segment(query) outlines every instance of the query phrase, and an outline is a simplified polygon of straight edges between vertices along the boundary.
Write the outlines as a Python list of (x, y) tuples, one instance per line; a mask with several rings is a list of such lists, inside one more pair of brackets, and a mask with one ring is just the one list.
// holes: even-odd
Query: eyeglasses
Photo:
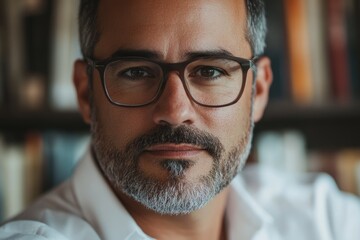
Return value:
[(205, 107), (223, 107), (231, 105), (237, 102), (240, 98), (245, 88), (246, 76), (249, 68), (255, 68), (255, 58), (249, 60), (228, 55), (224, 56), (197, 57), (180, 63), (166, 63), (152, 60), (140, 57), (121, 57), (113, 58), (103, 61), (95, 61), (90, 59), (86, 59), (88, 64), (93, 68), (98, 69), (101, 77), (103, 88), (109, 101), (113, 104), (124, 107), (139, 107), (148, 105), (158, 100), (164, 89), (170, 72), (176, 72), (179, 76), (186, 92), (189, 98), (196, 103)]

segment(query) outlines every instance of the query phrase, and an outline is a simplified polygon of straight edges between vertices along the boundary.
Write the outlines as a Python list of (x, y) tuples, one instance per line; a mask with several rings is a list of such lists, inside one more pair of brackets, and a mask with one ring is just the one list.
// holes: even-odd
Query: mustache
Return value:
[(216, 160), (220, 159), (224, 148), (220, 140), (215, 136), (207, 132), (198, 129), (193, 127), (182, 125), (177, 127), (173, 127), (168, 125), (160, 125), (156, 127), (156, 128), (149, 132), (136, 138), (130, 143), (126, 146), (126, 151), (130, 151), (134, 154), (139, 155), (149, 147), (158, 144), (164, 144), (168, 143), (175, 144), (187, 144), (194, 145), (201, 148), (205, 150)]

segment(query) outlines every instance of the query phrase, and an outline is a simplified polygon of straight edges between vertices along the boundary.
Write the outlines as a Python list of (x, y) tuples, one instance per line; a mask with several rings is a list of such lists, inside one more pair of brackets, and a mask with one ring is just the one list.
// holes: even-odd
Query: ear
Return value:
[(77, 97), (78, 105), (79, 109), (84, 121), (90, 125), (91, 119), (90, 97), (89, 88), (89, 82), (87, 72), (87, 64), (82, 60), (77, 60), (74, 64), (73, 82), (75, 86)]
[(270, 59), (266, 57), (261, 57), (257, 62), (257, 73), (255, 81), (255, 89), (254, 108), (253, 117), (255, 122), (258, 122), (262, 117), (265, 109), (268, 102), (269, 94), (270, 87), (273, 79), (273, 76), (271, 68), (271, 63)]

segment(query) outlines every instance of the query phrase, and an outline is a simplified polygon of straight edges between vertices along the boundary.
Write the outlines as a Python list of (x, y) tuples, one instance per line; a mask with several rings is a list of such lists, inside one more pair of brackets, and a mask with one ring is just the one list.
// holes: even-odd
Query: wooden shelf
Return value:
[(296, 106), (289, 104), (270, 104), (264, 115), (264, 118), (255, 126), (255, 138), (260, 133), (266, 131), (275, 131), (298, 130), (304, 134), (309, 149), (324, 149), (355, 148), (360, 148), (360, 104), (344, 105), (309, 106)]
[[(337, 105), (317, 106), (295, 106), (292, 104), (281, 104), (270, 104), (267, 109), (262, 120), (255, 125), (255, 139), (261, 132), (268, 131), (277, 131), (296, 130), (302, 132), (306, 139), (309, 149), (328, 149), (351, 148), (360, 148), (360, 104), (355, 104), (348, 106)], [(79, 113), (75, 111), (64, 111), (60, 112), (54, 111), (39, 111), (35, 112), (21, 111), (17, 112), (13, 111), (0, 111), (0, 132), (7, 134), (21, 134), (28, 131), (49, 131), (53, 130), (67, 132), (85, 132), (89, 131), (89, 126), (84, 123)]]
[(18, 112), (8, 111), (0, 112), (0, 131), (7, 133), (14, 133), (18, 134), (24, 132), (33, 130), (40, 131), (55, 130), (59, 131), (74, 132), (79, 132), (88, 131), (89, 127), (83, 121), (79, 113), (75, 111), (22, 111)]

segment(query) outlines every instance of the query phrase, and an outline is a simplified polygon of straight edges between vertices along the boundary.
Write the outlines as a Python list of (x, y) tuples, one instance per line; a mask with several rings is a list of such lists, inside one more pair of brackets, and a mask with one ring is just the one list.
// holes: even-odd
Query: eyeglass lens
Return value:
[[(186, 65), (183, 75), (185, 86), (193, 99), (198, 102), (205, 105), (222, 105), (227, 104), (235, 100), (238, 96), (241, 90), (243, 83), (243, 73), (241, 65), (237, 61), (220, 58), (205, 58), (195, 60)], [(130, 105), (139, 105), (148, 103), (156, 98), (165, 77), (161, 66), (151, 61), (124, 59), (115, 61), (107, 65), (104, 75), (104, 81), (106, 90), (109, 97), (115, 103)]]

